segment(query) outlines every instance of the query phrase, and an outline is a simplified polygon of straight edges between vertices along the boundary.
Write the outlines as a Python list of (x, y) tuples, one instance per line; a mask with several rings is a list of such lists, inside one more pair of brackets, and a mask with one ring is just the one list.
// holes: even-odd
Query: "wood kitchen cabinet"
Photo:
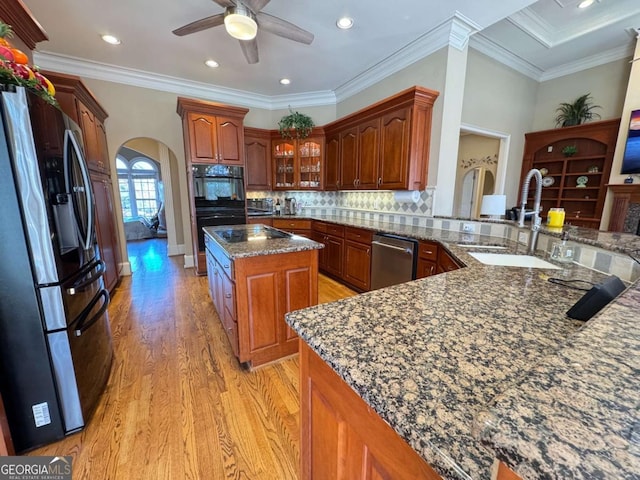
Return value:
[(246, 187), (247, 191), (268, 191), (272, 190), (272, 172), (271, 149), (271, 131), (245, 127), (244, 132), (245, 160), (246, 169), (245, 171)]
[(325, 245), (324, 252), (324, 272), (341, 280), (343, 275), (344, 249), (344, 226), (326, 222), (314, 221), (312, 226), (315, 236), (316, 241)]
[[(609, 178), (618, 135), (620, 119), (609, 120), (525, 134), (525, 147), (521, 178), (521, 186), (529, 169), (536, 168), (543, 172), (542, 209), (541, 215), (544, 221), (550, 208), (561, 207), (565, 209), (565, 223), (578, 226), (598, 229), (599, 227), (607, 191), (606, 184)], [(528, 207), (534, 204), (535, 180), (529, 190)], [(575, 147), (577, 151), (571, 155), (565, 155), (562, 150), (567, 147)]]
[(324, 186), (323, 190), (328, 191), (334, 191), (339, 189), (341, 185), (341, 174), (340, 151), (340, 135), (338, 133), (326, 137), (324, 180)]
[(370, 290), (371, 268), (371, 246), (373, 231), (354, 227), (345, 227), (344, 232), (345, 239), (344, 248), (344, 262), (342, 278), (351, 286), (362, 292)]
[(422, 278), (437, 274), (438, 272), (438, 260), (439, 248), (440, 248), (436, 242), (420, 241), (418, 247), (418, 254), (416, 278)]
[(243, 121), (248, 109), (209, 102), (178, 97), (177, 104), (177, 113), (181, 116), (183, 125), (183, 135), (187, 175), (187, 184), (189, 195), (191, 238), (194, 266), (197, 275), (205, 275), (207, 266), (205, 252), (200, 250), (198, 239), (199, 234), (195, 209), (195, 195), (192, 178), (192, 165), (197, 164), (218, 164), (244, 166), (245, 162)]
[(440, 93), (420, 87), (413, 87), (373, 105), (325, 126), (326, 138), (334, 141), (338, 137), (338, 145), (340, 168), (340, 189), (398, 189), (421, 190), (425, 188), (427, 180), (432, 111), (433, 105)]
[(300, 235), (310, 239), (312, 221), (308, 219), (299, 219), (288, 217), (282, 218), (272, 218), (272, 226), (279, 229), (296, 235)]
[(183, 121), (183, 130), (185, 149), (185, 156), (188, 162), (198, 164), (214, 164), (237, 165), (243, 166), (245, 162), (244, 151), (244, 133), (243, 122), (248, 109), (180, 97), (179, 96), (177, 110)]
[(209, 287), (211, 297), (234, 353), (240, 362), (248, 362), (254, 367), (295, 353), (299, 350), (297, 334), (284, 322), (284, 315), (288, 312), (317, 304), (317, 254), (314, 250), (231, 259), (216, 242), (205, 236)]
[(451, 271), (456, 270), (462, 267), (455, 258), (450, 255), (444, 248), (440, 247), (438, 249), (438, 256), (437, 273), (443, 273)]
[(114, 288), (119, 280), (119, 275), (117, 267), (120, 263), (120, 254), (117, 231), (115, 227), (115, 213), (112, 180), (110, 176), (96, 173), (92, 173), (90, 176), (95, 199), (95, 215), (96, 231), (100, 247), (101, 257), (106, 266), (104, 276), (105, 287), (110, 291)]
[[(106, 268), (104, 276), (105, 285), (110, 292), (117, 284), (120, 278), (119, 271), (121, 260), (115, 211), (115, 206), (105, 124), (107, 113), (101, 106), (79, 77), (48, 71), (43, 73), (56, 87), (56, 97), (62, 110), (81, 127), (83, 138), (83, 147), (95, 198), (95, 218), (97, 238), (100, 254)], [(52, 143), (50, 148), (62, 150), (63, 146)]]
[(434, 480), (442, 479), (433, 469), (314, 352), (301, 339), (300, 344), (301, 437), (301, 476), (302, 480), (321, 479), (337, 479), (341, 478), (353, 480), (378, 479), (413, 480), (419, 479)]
[(273, 190), (321, 190), (323, 186), (324, 150), (325, 137), (321, 129), (315, 128), (309, 137), (302, 139), (282, 139), (278, 131), (272, 132), (272, 147)]

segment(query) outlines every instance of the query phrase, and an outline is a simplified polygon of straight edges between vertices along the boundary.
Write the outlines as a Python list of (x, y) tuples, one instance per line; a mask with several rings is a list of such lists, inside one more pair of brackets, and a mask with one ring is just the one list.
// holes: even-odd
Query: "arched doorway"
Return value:
[[(184, 254), (184, 244), (178, 175), (178, 168), (176, 156), (165, 144), (154, 139), (141, 137), (128, 140), (121, 145), (116, 156), (116, 162), (121, 206), (125, 232), (133, 230), (128, 223), (132, 221), (145, 225), (138, 219), (143, 218), (152, 223), (156, 234), (149, 238), (166, 238), (166, 250), (168, 256)], [(137, 227), (143, 234), (145, 229)], [(157, 226), (153, 225), (157, 221)]]

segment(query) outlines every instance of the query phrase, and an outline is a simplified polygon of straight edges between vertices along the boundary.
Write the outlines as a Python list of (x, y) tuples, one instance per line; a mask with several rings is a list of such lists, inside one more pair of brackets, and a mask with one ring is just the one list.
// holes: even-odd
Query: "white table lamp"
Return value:
[(505, 215), (506, 205), (506, 195), (483, 195), (480, 214), (483, 215), (489, 215), (493, 219), (499, 219), (503, 215)]

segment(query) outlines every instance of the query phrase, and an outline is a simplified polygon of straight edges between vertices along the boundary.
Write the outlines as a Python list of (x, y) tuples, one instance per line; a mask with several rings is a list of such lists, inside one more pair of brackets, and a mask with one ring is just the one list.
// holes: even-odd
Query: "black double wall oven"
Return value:
[(236, 166), (201, 164), (193, 164), (192, 169), (192, 188), (198, 237), (198, 248), (200, 252), (205, 252), (204, 233), (202, 228), (208, 226), (237, 225), (246, 223), (246, 203), (244, 179), (244, 169), (240, 166)]

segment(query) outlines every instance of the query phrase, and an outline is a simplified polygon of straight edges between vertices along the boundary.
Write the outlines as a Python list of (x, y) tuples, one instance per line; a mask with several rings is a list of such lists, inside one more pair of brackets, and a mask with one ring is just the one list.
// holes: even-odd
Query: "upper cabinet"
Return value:
[(110, 175), (109, 157), (104, 123), (108, 115), (93, 95), (82, 82), (80, 78), (75, 76), (48, 71), (43, 73), (54, 85), (56, 89), (56, 97), (62, 110), (68, 115), (80, 126), (83, 136), (84, 151), (88, 167), (93, 171)]
[(245, 173), (247, 191), (260, 191), (271, 190), (272, 186), (271, 143), (271, 131), (245, 127), (244, 132), (245, 158), (246, 172)]
[(324, 152), (325, 139), (320, 129), (314, 129), (311, 136), (300, 140), (282, 139), (278, 132), (274, 132), (272, 137), (273, 173), (274, 180), (273, 185), (273, 190), (321, 190), (323, 186)]
[(341, 166), (340, 161), (340, 135), (338, 132), (326, 137), (326, 140), (324, 174), (324, 190), (329, 191), (334, 191), (340, 189), (340, 184), (341, 174), (340, 170)]
[(191, 163), (238, 165), (245, 165), (243, 121), (248, 109), (195, 100), (179, 97), (177, 110), (183, 121), (183, 131), (187, 161)]
[[(598, 229), (602, 214), (607, 189), (606, 184), (609, 178), (619, 128), (620, 118), (575, 126), (535, 132), (525, 134), (525, 149), (523, 161), (521, 184), (528, 171), (533, 168), (539, 169), (543, 176), (542, 186), (541, 215), (544, 220), (550, 208), (559, 207), (565, 209), (565, 223), (578, 226)], [(530, 187), (528, 205), (532, 205), (535, 189)]]
[(400, 93), (330, 124), (325, 127), (327, 142), (327, 165), (338, 166), (339, 177), (326, 182), (327, 189), (376, 189), (421, 190), (426, 187), (428, 169), (432, 111), (434, 103), (440, 93), (420, 87), (413, 87)]

